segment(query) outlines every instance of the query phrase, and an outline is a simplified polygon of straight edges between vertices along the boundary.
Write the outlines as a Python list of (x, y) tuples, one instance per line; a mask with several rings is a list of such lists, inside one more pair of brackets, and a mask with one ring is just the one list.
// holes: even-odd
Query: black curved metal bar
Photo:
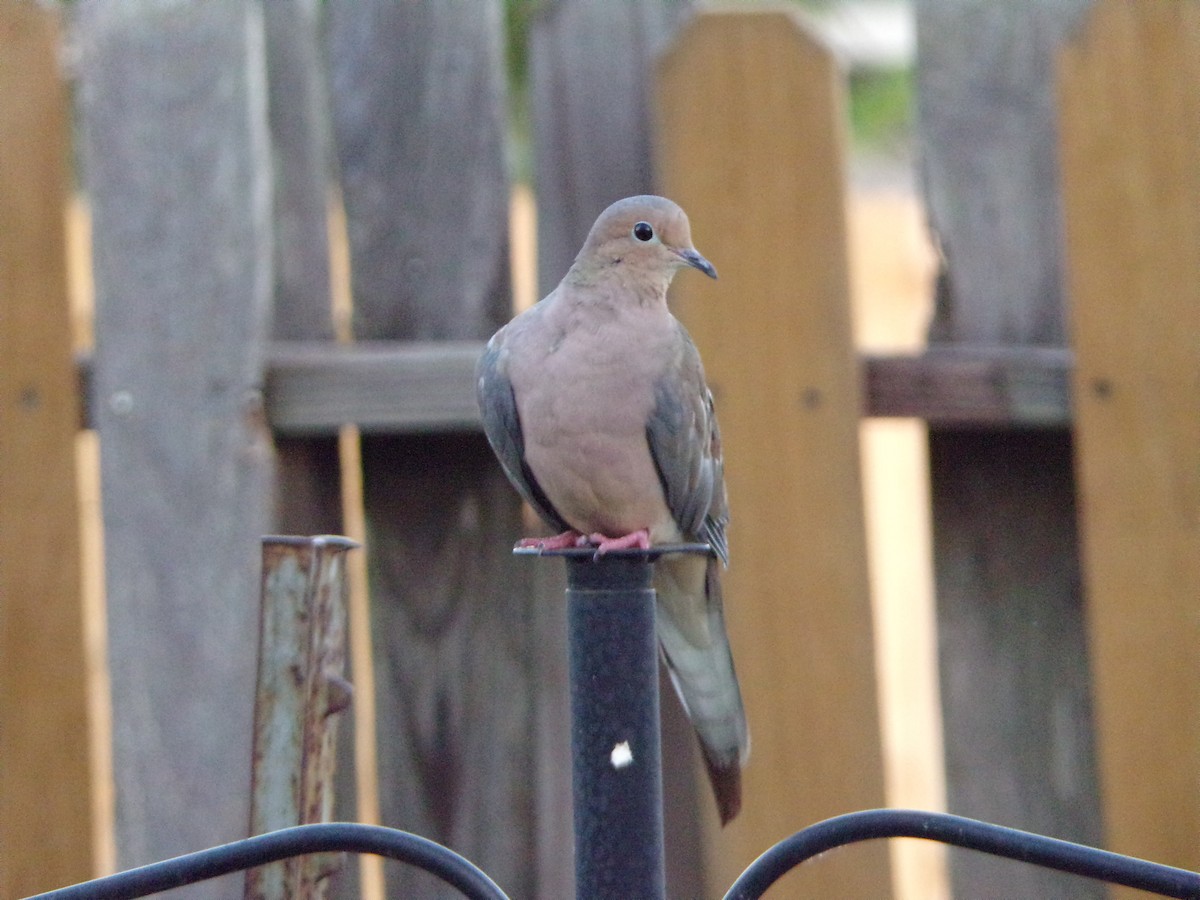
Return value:
[(352, 823), (325, 823), (296, 826), (241, 840), (38, 895), (43, 900), (129, 900), (300, 855), (323, 852), (369, 853), (411, 864), (429, 872), (460, 891), (470, 900), (509, 900), (506, 894), (480, 869), (455, 852), (437, 843), (410, 833), (384, 827)]
[(1176, 898), (1200, 898), (1200, 874), (1057, 839), (952, 815), (910, 810), (884, 809), (851, 813), (819, 822), (777, 843), (753, 862), (725, 895), (725, 900), (757, 900), (784, 874), (814, 856), (843, 845), (869, 839), (903, 837), (927, 839)]

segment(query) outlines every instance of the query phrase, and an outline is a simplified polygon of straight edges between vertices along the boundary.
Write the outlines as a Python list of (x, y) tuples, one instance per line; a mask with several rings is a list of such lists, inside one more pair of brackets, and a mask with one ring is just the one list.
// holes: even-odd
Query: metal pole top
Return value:
[(561, 557), (567, 560), (568, 578), (570, 590), (605, 591), (639, 590), (650, 586), (651, 564), (663, 556), (671, 554), (688, 554), (710, 556), (715, 553), (708, 543), (680, 543), (658, 545), (645, 549), (632, 548), (609, 551), (602, 555), (598, 554), (595, 548), (589, 546), (548, 550), (536, 547), (516, 546), (513, 551), (516, 556)]
[(590, 559), (597, 562), (607, 559), (636, 559), (653, 562), (662, 556), (679, 553), (710, 556), (715, 552), (709, 543), (678, 543), (656, 545), (644, 550), (635, 548), (612, 550), (598, 557), (595, 548), (586, 546), (560, 549), (544, 549), (534, 546), (516, 546), (513, 550), (514, 556), (563, 557), (569, 559)]

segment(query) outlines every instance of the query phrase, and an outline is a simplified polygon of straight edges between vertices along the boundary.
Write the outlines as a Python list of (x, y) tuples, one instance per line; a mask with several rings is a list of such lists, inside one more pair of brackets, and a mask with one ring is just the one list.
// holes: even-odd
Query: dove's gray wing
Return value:
[(698, 352), (683, 327), (678, 325), (678, 342), (671, 364), (655, 386), (655, 405), (646, 426), (647, 441), (673, 518), (688, 539), (709, 542), (723, 562), (728, 563), (726, 529), (728, 517), (719, 431), (714, 413), (712, 396), (706, 385)]
[[(741, 804), (740, 771), (748, 756), (749, 734), (724, 620), (718, 560), (690, 555), (664, 556), (656, 565), (655, 584), (658, 600), (657, 631), (670, 677), (698, 735), (723, 824), (735, 816)], [(698, 353), (682, 326), (678, 326), (678, 343), (672, 350), (672, 359), (655, 388), (656, 402), (646, 427), (647, 438), (671, 514), (686, 538), (708, 542), (723, 563), (729, 561), (725, 530), (728, 518), (720, 439), (711, 395), (705, 383)]]
[(524, 458), (524, 442), (518, 409), (512, 385), (507, 373), (502, 331), (490, 341), (477, 366), (476, 373), (477, 399), (482, 418), (485, 434), (508, 478), (523, 498), (547, 524), (559, 531), (566, 531), (569, 527), (546, 497)]

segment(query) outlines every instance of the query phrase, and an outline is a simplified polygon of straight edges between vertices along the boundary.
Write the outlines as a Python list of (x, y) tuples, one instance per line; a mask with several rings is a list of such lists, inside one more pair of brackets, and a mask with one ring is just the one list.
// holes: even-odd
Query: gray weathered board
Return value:
[[(76, 28), (84, 179), (93, 205), (96, 351), (93, 407), (101, 444), (109, 653), (112, 686), (118, 865), (127, 868), (246, 835), (255, 654), (258, 539), (269, 523), (270, 441), (259, 390), (272, 285), (271, 190), (261, 6), (232, 0), (181, 7), (142, 0), (80, 3)], [(224, 879), (189, 890), (190, 897), (226, 897), (239, 893), (239, 880)]]
[[(929, 430), (935, 563), (949, 811), (1087, 843), (1099, 843), (1100, 830), (1076, 532), (1071, 440), (1066, 430), (1027, 431), (1003, 429), (970, 432), (935, 426)], [(1061, 222), (1055, 147), (1053, 53), (1087, 5), (1086, 0), (1022, 0), (1012, 3), (952, 0), (921, 0), (917, 3), (919, 131), (925, 188), (933, 227), (945, 260), (930, 338), (936, 344), (1062, 347), (1065, 339), (1061, 275)], [(1035, 868), (1013, 866), (976, 854), (952, 853), (954, 895), (968, 897), (1097, 897), (1104, 893), (1097, 884)]]
[[(545, 644), (563, 639), (545, 626), (561, 604), (561, 595), (536, 592), (538, 562), (513, 559), (508, 548), (523, 528), (520, 504), (480, 434), (372, 435), (362, 439), (362, 465), (376, 678), (381, 805), (384, 822), (444, 842), (481, 866), (513, 896), (553, 898), (571, 864), (570, 831), (561, 827), (569, 795), (566, 743), (566, 684)], [(330, 80), (334, 129), (353, 271), (354, 337), (371, 340), (482, 340), (510, 316), (507, 222), (509, 190), (504, 161), (505, 102), (501, 3), (399, 4), (384, 0), (335, 0), (328, 5)], [(393, 864), (386, 869), (389, 896), (450, 897), (457, 894), (420, 872)]]
[(599, 211), (620, 198), (654, 191), (654, 151), (651, 133), (650, 95), (654, 85), (656, 59), (692, 5), (688, 0), (628, 0), (619, 5), (597, 0), (558, 0), (538, 6), (529, 35), (529, 84), (538, 204), (538, 284), (541, 295), (549, 291), (560, 279), (576, 255)]
[[(331, 294), (327, 213), (330, 169), (327, 100), (320, 32), (320, 6), (315, 0), (264, 4), (269, 102), (269, 119), (274, 155), (274, 298), (271, 334), (276, 340), (333, 342), (334, 333)], [(276, 435), (277, 466), (276, 531), (293, 534), (341, 533), (340, 479), (335, 428), (320, 435)]]

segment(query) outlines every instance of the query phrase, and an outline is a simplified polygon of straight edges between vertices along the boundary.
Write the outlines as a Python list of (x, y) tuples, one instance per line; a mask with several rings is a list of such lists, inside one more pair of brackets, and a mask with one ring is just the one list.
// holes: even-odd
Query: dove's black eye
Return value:
[(638, 240), (643, 242), (650, 241), (654, 236), (654, 231), (651, 225), (643, 221), (639, 221), (633, 228), (633, 236)]

